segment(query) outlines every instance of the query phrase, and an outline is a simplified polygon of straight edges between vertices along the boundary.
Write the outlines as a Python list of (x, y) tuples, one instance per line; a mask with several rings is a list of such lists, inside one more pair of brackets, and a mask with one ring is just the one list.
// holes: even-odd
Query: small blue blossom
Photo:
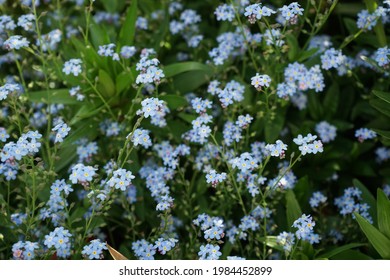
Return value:
[(380, 163), (381, 163), (388, 160), (390, 157), (390, 148), (382, 147), (380, 147), (375, 150), (376, 158), (377, 162)]
[(22, 91), (22, 89), (19, 84), (10, 83), (6, 83), (6, 84), (0, 87), (0, 101), (6, 99), (9, 94), (14, 93), (21, 93)]
[(31, 260), (35, 258), (35, 252), (39, 247), (38, 243), (37, 242), (33, 242), (27, 241), (25, 242), (19, 241), (12, 246), (13, 259), (20, 260)]
[(259, 75), (257, 72), (255, 76), (251, 78), (251, 83), (256, 89), (260, 91), (262, 88), (263, 87), (268, 87), (270, 86), (271, 78), (267, 75)]
[(173, 249), (178, 241), (177, 239), (171, 238), (168, 239), (160, 238), (159, 239), (155, 241), (154, 249), (158, 249), (157, 250), (160, 254), (164, 255), (168, 252)]
[(312, 195), (312, 196), (309, 201), (311, 207), (314, 208), (318, 207), (320, 204), (324, 204), (327, 200), (327, 197), (320, 192), (314, 192)]
[(85, 245), (83, 248), (82, 252), (83, 256), (88, 257), (88, 259), (92, 260), (93, 259), (103, 259), (103, 250), (108, 250), (106, 244), (98, 239), (95, 239), (90, 241), (89, 245)]
[(57, 125), (56, 124), (52, 130), (52, 131), (56, 132), (56, 134), (55, 138), (54, 143), (63, 142), (63, 140), (68, 134), (70, 130), (70, 128), (67, 124), (63, 122), (59, 122)]
[(307, 215), (303, 214), (302, 216), (295, 221), (294, 222), (292, 226), (293, 227), (297, 228), (297, 230), (295, 234), (298, 239), (300, 239), (308, 241), (312, 244), (317, 243), (319, 243), (319, 237), (318, 235), (314, 233), (314, 229), (315, 223), (310, 215)]
[(56, 249), (56, 253), (58, 257), (62, 258), (66, 258), (70, 256), (71, 252), (70, 253), (71, 247), (71, 240), (72, 234), (68, 231), (70, 230), (65, 229), (62, 227), (57, 227), (51, 232), (47, 235), (45, 235), (45, 238), (44, 245), (48, 247), (49, 249), (54, 247)]
[(208, 174), (206, 174), (206, 182), (212, 184), (212, 187), (217, 187), (215, 186), (219, 183), (221, 183), (226, 180), (226, 178), (227, 174), (225, 172), (219, 173), (216, 172), (216, 170), (210, 170)]
[(21, 27), (26, 31), (33, 31), (35, 27), (35, 16), (32, 14), (24, 14), (26, 15), (21, 15), (18, 19), (17, 25)]
[(208, 245), (201, 245), (200, 250), (198, 253), (199, 259), (202, 260), (218, 260), (219, 258), (222, 254), (220, 251), (220, 246), (216, 245), (206, 244)]
[(146, 148), (152, 146), (151, 137), (150, 139), (149, 132), (151, 131), (144, 129), (136, 129), (131, 137), (131, 141), (133, 142), (134, 146), (136, 146), (140, 145)]
[(337, 50), (333, 48), (329, 48), (331, 49), (326, 50), (322, 56), (321, 54), (321, 59), (322, 67), (323, 69), (328, 70), (332, 68), (337, 68), (344, 64), (346, 60), (346, 56), (342, 54), (341, 50)]
[(26, 49), (29, 45), (29, 41), (25, 38), (19, 35), (15, 35), (10, 37), (3, 43), (3, 48), (7, 50), (20, 50), (18, 49), (25, 47)]
[(156, 254), (156, 250), (154, 247), (154, 245), (148, 242), (144, 239), (143, 239), (132, 243), (132, 249), (136, 257), (141, 260), (154, 260), (154, 255)]
[(137, 50), (136, 49), (134, 46), (123, 46), (120, 51), (120, 56), (126, 59), (128, 59), (134, 56)]
[(277, 243), (283, 246), (283, 248), (285, 251), (286, 252), (291, 252), (292, 248), (295, 243), (295, 237), (293, 233), (284, 231), (285, 232), (281, 232), (277, 237)]
[(231, 22), (234, 18), (235, 17), (235, 13), (234, 9), (232, 5), (223, 4), (219, 6), (218, 6), (215, 11), (214, 14), (215, 14), (218, 21), (227, 21)]
[(364, 142), (364, 140), (373, 139), (378, 135), (373, 131), (367, 128), (360, 128), (355, 131), (355, 137), (357, 137), (359, 142)]
[(282, 142), (281, 140), (277, 140), (275, 144), (267, 144), (265, 147), (266, 151), (272, 156), (276, 157), (280, 157), (282, 160), (285, 156), (285, 151), (287, 151), (287, 145)]
[(69, 181), (70, 179), (73, 184), (79, 183), (84, 185), (88, 185), (88, 182), (91, 182), (96, 173), (97, 169), (91, 166), (86, 166), (81, 163), (79, 163), (72, 167), (72, 171), (70, 176), (69, 177)]
[(315, 129), (321, 139), (323, 143), (328, 143), (332, 141), (336, 138), (336, 127), (332, 125), (325, 121), (322, 121), (316, 125)]
[(288, 5), (289, 6), (285, 5), (281, 8), (279, 10), (284, 20), (284, 22), (288, 22), (291, 24), (296, 24), (297, 22), (298, 15), (303, 15), (303, 11), (304, 9), (300, 7), (300, 6), (297, 2), (293, 2)]
[(114, 187), (123, 191), (124, 191), (131, 185), (132, 181), (135, 177), (132, 173), (132, 172), (122, 168), (113, 172), (113, 176), (107, 182), (110, 187)]
[(66, 75), (73, 74), (74, 76), (78, 76), (82, 71), (81, 65), (82, 63), (81, 59), (70, 59), (70, 60), (65, 62), (62, 70)]
[(387, 47), (380, 48), (375, 52), (373, 56), (374, 60), (378, 63), (378, 65), (385, 68), (389, 65), (390, 61), (390, 49), (386, 46)]

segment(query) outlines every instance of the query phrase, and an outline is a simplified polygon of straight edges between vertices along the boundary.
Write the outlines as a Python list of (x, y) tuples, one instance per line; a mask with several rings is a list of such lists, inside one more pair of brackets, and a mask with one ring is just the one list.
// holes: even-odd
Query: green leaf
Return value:
[(372, 245), (382, 258), (386, 259), (390, 259), (390, 239), (388, 238), (377, 229), (361, 216), (357, 213), (354, 213), (354, 214), (359, 225), (362, 230)]
[(115, 13), (117, 10), (118, 4), (118, 0), (101, 0), (102, 3), (106, 11), (110, 13)]
[(185, 121), (191, 124), (193, 120), (195, 120), (197, 117), (197, 115), (184, 113), (179, 113), (178, 116)]
[(86, 118), (93, 116), (99, 113), (105, 107), (103, 104), (95, 105), (95, 106), (91, 104), (85, 104), (87, 105), (83, 105), (74, 116), (69, 123), (70, 127), (71, 126)]
[(135, 25), (137, 17), (137, 9), (138, 4), (137, 0), (132, 0), (131, 4), (132, 5), (128, 8), (125, 20), (119, 34), (119, 40), (120, 46), (128, 45), (132, 45), (134, 41), (135, 31)]
[(99, 71), (98, 81), (98, 85), (97, 86), (102, 95), (106, 97), (112, 97), (115, 93), (115, 85), (109, 74), (105, 71), (101, 69)]
[(287, 224), (287, 228), (291, 227), (293, 224), (295, 220), (302, 216), (302, 212), (298, 202), (294, 193), (292, 190), (287, 190), (286, 193), (286, 210)]
[(389, 116), (390, 118), (390, 105), (382, 100), (378, 98), (374, 98), (376, 99), (371, 99), (370, 102), (371, 106), (372, 106), (379, 111), (387, 116)]
[(377, 205), (378, 225), (379, 231), (389, 238), (390, 240), (390, 201), (386, 195), (382, 190), (378, 188), (377, 193)]
[(325, 97), (323, 101), (323, 107), (327, 117), (330, 118), (334, 116), (334, 115), (337, 111), (339, 102), (340, 93), (339, 86), (337, 82), (333, 82), (327, 91)]
[(314, 120), (319, 120), (323, 118), (323, 107), (319, 98), (319, 96), (318, 94), (314, 92), (309, 92), (311, 93), (307, 94), (308, 100), (308, 106), (309, 112), (311, 116)]
[(286, 37), (289, 48), (288, 53), (288, 57), (290, 61), (295, 61), (300, 49), (298, 41), (295, 35), (291, 34), (287, 34)]
[(265, 244), (269, 247), (283, 252), (284, 250), (283, 246), (278, 243), (277, 240), (277, 236), (268, 236), (264, 237), (257, 238), (257, 240), (258, 240), (264, 244)]
[(179, 62), (181, 63), (176, 63), (165, 66), (163, 70), (165, 75), (167, 78), (175, 76), (179, 74), (191, 71), (202, 71), (209, 75), (213, 74), (213, 70), (210, 66), (197, 62)]
[(370, 208), (368, 211), (369, 213), (373, 219), (374, 223), (376, 223), (377, 219), (377, 210), (375, 197), (372, 194), (359, 180), (355, 179), (353, 181), (353, 185), (359, 189), (362, 193), (362, 198), (363, 202), (367, 203), (370, 207)]
[(387, 102), (388, 103), (390, 103), (390, 93), (386, 92), (379, 91), (373, 90), (373, 94), (380, 98), (381, 99)]
[(299, 54), (298, 62), (303, 62), (309, 58), (310, 58), (317, 53), (318, 49), (319, 48), (314, 48), (301, 52), (300, 56)]
[(317, 259), (326, 258), (328, 259), (343, 252), (344, 251), (350, 250), (350, 249), (367, 245), (366, 243), (350, 243), (336, 248), (324, 253), (317, 257)]
[(90, 28), (91, 40), (93, 45), (95, 49), (99, 49), (97, 48), (102, 45), (108, 44), (110, 43), (110, 39), (108, 34), (104, 27), (104, 25), (100, 25), (95, 22), (92, 22)]
[(134, 77), (132, 73), (130, 72), (123, 72), (116, 76), (116, 78), (115, 85), (117, 93), (118, 94), (122, 92), (123, 91), (134, 82)]
[(390, 131), (388, 131), (377, 129), (371, 129), (380, 135), (385, 138), (390, 139)]
[(73, 104), (80, 104), (80, 101), (77, 101), (75, 97), (70, 96), (69, 91), (69, 89), (55, 89), (51, 90), (48, 90), (29, 92), (24, 95), (27, 96), (30, 101), (35, 102), (42, 102), (48, 104), (64, 104), (68, 105)]
[(272, 143), (276, 141), (279, 137), (280, 133), (282, 130), (284, 126), (285, 118), (285, 112), (286, 112), (285, 108), (280, 108), (276, 113), (272, 119), (271, 114), (267, 114), (265, 119), (264, 117), (264, 127), (265, 139), (267, 143)]
[(182, 96), (174, 95), (172, 94), (168, 94), (170, 95), (159, 96), (159, 99), (163, 100), (167, 102), (169, 108), (173, 110), (176, 110), (177, 108), (187, 106), (188, 104), (187, 99)]

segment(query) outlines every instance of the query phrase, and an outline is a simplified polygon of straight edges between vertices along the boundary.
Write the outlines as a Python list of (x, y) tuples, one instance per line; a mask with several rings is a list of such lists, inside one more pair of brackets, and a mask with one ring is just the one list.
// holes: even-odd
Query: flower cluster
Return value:
[(112, 58), (114, 61), (118, 61), (119, 59), (119, 54), (115, 52), (115, 49), (116, 45), (112, 43), (109, 44), (105, 45), (103, 45), (99, 46), (98, 55), (105, 57), (112, 57)]
[(285, 252), (291, 252), (292, 248), (295, 243), (295, 236), (293, 233), (284, 231), (277, 236), (277, 240), (278, 244), (282, 245)]
[(156, 250), (153, 244), (152, 244), (148, 242), (144, 239), (140, 240), (139, 240), (132, 243), (132, 249), (136, 257), (141, 260), (154, 260), (154, 255), (156, 254)]
[(158, 249), (157, 250), (160, 254), (164, 255), (168, 252), (173, 249), (178, 241), (177, 239), (173, 238), (166, 239), (162, 238), (160, 238), (155, 241), (154, 249)]
[(82, 64), (82, 60), (80, 59), (70, 59), (70, 60), (65, 62), (62, 70), (66, 75), (73, 74), (74, 76), (78, 76), (82, 71), (81, 64)]
[(262, 6), (262, 4), (258, 3), (257, 4), (253, 4), (245, 8), (245, 12), (244, 14), (247, 18), (248, 16), (248, 21), (252, 24), (253, 24), (257, 21), (255, 20), (259, 20), (263, 17), (266, 17), (271, 16), (271, 15), (276, 13), (277, 12), (271, 9), (266, 6)]
[(280, 140), (277, 140), (275, 144), (268, 144), (265, 146), (265, 150), (272, 156), (276, 157), (280, 157), (282, 160), (285, 156), (285, 151), (287, 151), (287, 147), (289, 147)]
[(18, 50), (21, 48), (27, 48), (29, 45), (29, 41), (25, 38), (19, 35), (15, 35), (10, 37), (5, 41), (4, 40), (3, 47), (7, 50)]
[(317, 207), (321, 204), (323, 204), (327, 201), (327, 197), (320, 192), (314, 192), (312, 195), (312, 196), (309, 201), (309, 203), (312, 208), (316, 208)]
[(317, 137), (316, 135), (308, 134), (308, 135), (304, 137), (301, 135), (293, 139), (294, 143), (298, 145), (302, 155), (322, 153), (323, 151), (323, 145), (321, 141), (322, 140), (314, 140), (318, 138)]
[(68, 205), (66, 198), (73, 190), (70, 184), (66, 184), (64, 179), (60, 180), (56, 180), (52, 185), (50, 189), (50, 197), (47, 203), (47, 206), (40, 211), (40, 218), (43, 220), (50, 218), (54, 226), (58, 226), (60, 222), (63, 222), (66, 218), (64, 210)]
[[(174, 35), (180, 33), (186, 41), (188, 46), (192, 48), (197, 48), (204, 36), (199, 34), (199, 28), (198, 23), (201, 22), (201, 18), (199, 14), (194, 10), (190, 9), (185, 9), (187, 10), (182, 11), (180, 15), (179, 20), (172, 20), (170, 23), (170, 32)], [(181, 10), (181, 6), (177, 6), (177, 10)]]
[(359, 139), (357, 140), (362, 143), (363, 142), (366, 140), (370, 139), (374, 139), (377, 135), (375, 132), (370, 129), (366, 128), (360, 128), (355, 131), (355, 137)]
[(54, 230), (47, 235), (45, 235), (45, 239), (44, 244), (49, 249), (54, 247), (56, 249), (56, 253), (57, 257), (64, 258), (66, 258), (70, 256), (71, 252), (71, 241), (72, 235), (68, 230), (63, 227), (56, 227)]
[(18, 84), (10, 83), (6, 83), (6, 84), (0, 87), (0, 101), (6, 99), (9, 94), (12, 93), (20, 93), (21, 91), (21, 86)]
[(149, 135), (150, 131), (145, 129), (136, 129), (132, 135), (131, 136), (131, 140), (135, 146), (141, 145), (142, 146), (145, 148), (148, 148), (153, 145), (152, 144), (151, 139)]
[(337, 68), (344, 64), (346, 59), (346, 56), (342, 54), (341, 50), (337, 50), (333, 48), (331, 48), (327, 50), (321, 56), (322, 69), (328, 70), (332, 68)]
[(12, 141), (5, 144), (0, 155), (2, 163), (3, 162), (16, 160), (17, 161), (21, 160), (21, 158), (29, 154), (34, 154), (38, 152), (41, 145), (39, 141), (43, 136), (37, 131), (30, 131), (21, 135), (21, 136), (16, 143)]
[(35, 255), (35, 251), (39, 248), (39, 246), (37, 242), (32, 242), (28, 241), (24, 242), (23, 241), (19, 241), (12, 246), (13, 259), (20, 260), (30, 260), (34, 259)]
[(108, 250), (108, 249), (105, 243), (98, 239), (93, 239), (95, 240), (91, 240), (89, 244), (84, 246), (82, 252), (83, 255), (89, 259), (102, 259), (103, 257), (103, 250)]
[(251, 83), (256, 89), (256, 90), (260, 91), (262, 88), (263, 87), (268, 87), (270, 86), (271, 78), (267, 75), (259, 75), (257, 72), (255, 76), (251, 78)]
[(123, 191), (124, 191), (131, 185), (132, 181), (135, 177), (132, 173), (131, 171), (127, 171), (126, 169), (121, 168), (114, 171), (112, 176), (107, 182), (110, 187), (115, 187), (115, 189), (119, 189)]
[(310, 215), (307, 215), (303, 214), (302, 216), (295, 221), (294, 222), (292, 226), (296, 228), (297, 230), (295, 233), (297, 239), (301, 239), (307, 241), (308, 241), (312, 244), (317, 243), (319, 243), (320, 239), (319, 235), (315, 233), (314, 234), (314, 229), (315, 223)]
[(70, 130), (70, 127), (65, 123), (61, 121), (57, 124), (56, 124), (52, 130), (52, 131), (56, 132), (55, 138), (54, 143), (63, 142), (64, 139), (68, 134)]
[(226, 180), (226, 178), (227, 174), (225, 172), (219, 173), (215, 172), (217, 171), (213, 169), (206, 174), (206, 182), (212, 184), (212, 187), (217, 187), (215, 186), (219, 183), (221, 183)]
[(235, 15), (234, 7), (232, 5), (223, 4), (219, 6), (218, 6), (215, 11), (214, 14), (215, 14), (218, 21), (227, 21), (231, 22), (234, 19)]
[(157, 126), (162, 127), (166, 126), (166, 122), (165, 117), (169, 111), (169, 110), (164, 101), (158, 99), (158, 98), (150, 97), (152, 98), (148, 98), (144, 99), (141, 103), (142, 107), (137, 113), (138, 115), (142, 115), (146, 118), (150, 117), (151, 119), (151, 123)]
[(69, 180), (71, 180), (72, 184), (74, 184), (79, 183), (83, 185), (87, 185), (93, 180), (93, 176), (97, 175), (96, 174), (97, 169), (91, 166), (86, 166), (82, 163), (78, 163), (72, 167), (72, 171), (70, 177), (69, 175)]
[[(334, 204), (339, 208), (340, 214), (344, 216), (356, 212), (358, 213), (368, 221), (372, 224), (373, 220), (371, 216), (368, 211), (370, 207), (367, 203), (362, 203), (362, 195), (361, 197), (362, 192), (356, 187), (350, 187), (346, 189), (345, 188), (343, 196), (338, 197), (334, 200)], [(351, 218), (354, 218), (353, 214)]]
[(332, 125), (325, 121), (322, 121), (316, 125), (315, 130), (318, 134), (323, 143), (328, 143), (332, 141), (336, 138), (336, 127)]

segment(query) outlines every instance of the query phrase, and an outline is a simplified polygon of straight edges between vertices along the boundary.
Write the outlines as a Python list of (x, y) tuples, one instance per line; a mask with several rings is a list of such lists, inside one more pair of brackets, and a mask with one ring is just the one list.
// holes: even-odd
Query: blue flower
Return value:
[(29, 45), (29, 41), (25, 38), (19, 35), (15, 35), (10, 37), (5, 41), (4, 40), (3, 47), (7, 50), (18, 50), (21, 48), (26, 47), (26, 49)]
[(103, 242), (99, 239), (93, 239), (95, 240), (91, 240), (89, 245), (85, 245), (83, 248), (82, 252), (83, 256), (87, 257), (92, 260), (93, 259), (103, 259), (103, 250), (108, 250), (106, 243)]
[(373, 139), (378, 135), (373, 131), (367, 128), (360, 128), (355, 131), (355, 137), (357, 137), (359, 142), (364, 142), (364, 140)]
[(66, 75), (73, 74), (74, 76), (78, 76), (82, 71), (81, 65), (82, 63), (81, 59), (70, 59), (70, 60), (65, 62), (62, 70)]
[(222, 254), (220, 251), (220, 247), (218, 245), (214, 245), (208, 244), (206, 245), (201, 245), (200, 250), (198, 253), (199, 259), (202, 260), (218, 260), (219, 258)]
[(312, 195), (312, 196), (309, 201), (311, 207), (314, 208), (318, 207), (320, 204), (324, 204), (327, 200), (327, 197), (325, 196), (320, 192), (314, 192)]
[(218, 6), (215, 11), (214, 14), (215, 14), (218, 21), (227, 21), (231, 22), (234, 18), (235, 17), (235, 13), (234, 9), (232, 5), (223, 4), (219, 6)]

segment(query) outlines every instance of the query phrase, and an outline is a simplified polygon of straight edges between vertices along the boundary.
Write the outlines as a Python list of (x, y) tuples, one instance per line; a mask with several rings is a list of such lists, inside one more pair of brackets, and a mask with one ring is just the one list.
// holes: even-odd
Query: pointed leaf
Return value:
[(286, 208), (287, 226), (288, 228), (292, 226), (295, 220), (302, 216), (302, 212), (298, 202), (294, 193), (292, 190), (288, 190), (286, 193)]
[(328, 259), (334, 256), (350, 249), (368, 245), (365, 243), (350, 243), (336, 248), (324, 253), (317, 257), (317, 259), (325, 258)]
[(132, 45), (134, 41), (135, 29), (135, 25), (137, 17), (137, 13), (138, 5), (137, 0), (132, 0), (131, 2), (131, 6), (128, 8), (125, 20), (119, 34), (119, 42), (121, 46), (128, 45)]
[(370, 99), (370, 104), (376, 109), (387, 116), (389, 116), (390, 118), (390, 104), (386, 103), (388, 102), (383, 102), (383, 100), (378, 98), (376, 98), (371, 100)]
[(379, 91), (374, 90), (373, 93), (375, 95), (381, 99), (387, 102), (388, 103), (390, 103), (390, 94), (389, 92), (385, 92)]
[(106, 243), (106, 245), (110, 254), (114, 260), (128, 260), (128, 259), (116, 250)]
[(377, 229), (361, 216), (357, 213), (354, 213), (354, 214), (359, 225), (362, 230), (368, 239), (369, 241), (382, 258), (386, 259), (390, 259), (390, 239), (388, 238)]
[(370, 215), (373, 219), (374, 223), (375, 224), (377, 220), (377, 213), (376, 200), (374, 196), (372, 194), (359, 180), (355, 179), (353, 181), (353, 185), (359, 189), (362, 193), (362, 197), (363, 203), (367, 203), (370, 207), (368, 211)]
[(99, 77), (98, 84), (98, 88), (104, 97), (112, 97), (115, 93), (115, 85), (112, 79), (109, 74), (105, 71), (101, 69), (100, 68), (98, 79)]
[(165, 66), (163, 70), (165, 75), (167, 78), (172, 77), (185, 72), (192, 71), (196, 71), (196, 70), (205, 72), (205, 73), (210, 75), (213, 73), (213, 69), (209, 66), (198, 62), (181, 62), (179, 63), (171, 64), (167, 66)]
[(69, 89), (54, 89), (52, 90), (47, 90), (30, 92), (26, 93), (26, 95), (30, 101), (37, 102), (43, 102), (47, 104), (68, 104), (66, 105), (75, 104), (80, 104), (80, 100), (79, 102), (75, 97), (70, 96), (69, 91)]
[(174, 110), (180, 107), (184, 107), (184, 106), (188, 105), (187, 99), (182, 96), (175, 95), (171, 94), (167, 94), (169, 95), (159, 96), (159, 99), (166, 101), (170, 109)]
[(377, 129), (371, 129), (380, 135), (385, 138), (390, 139), (390, 131), (388, 131)]
[(382, 190), (378, 188), (377, 193), (377, 203), (378, 225), (379, 231), (385, 235), (390, 239), (390, 201), (386, 195)]

